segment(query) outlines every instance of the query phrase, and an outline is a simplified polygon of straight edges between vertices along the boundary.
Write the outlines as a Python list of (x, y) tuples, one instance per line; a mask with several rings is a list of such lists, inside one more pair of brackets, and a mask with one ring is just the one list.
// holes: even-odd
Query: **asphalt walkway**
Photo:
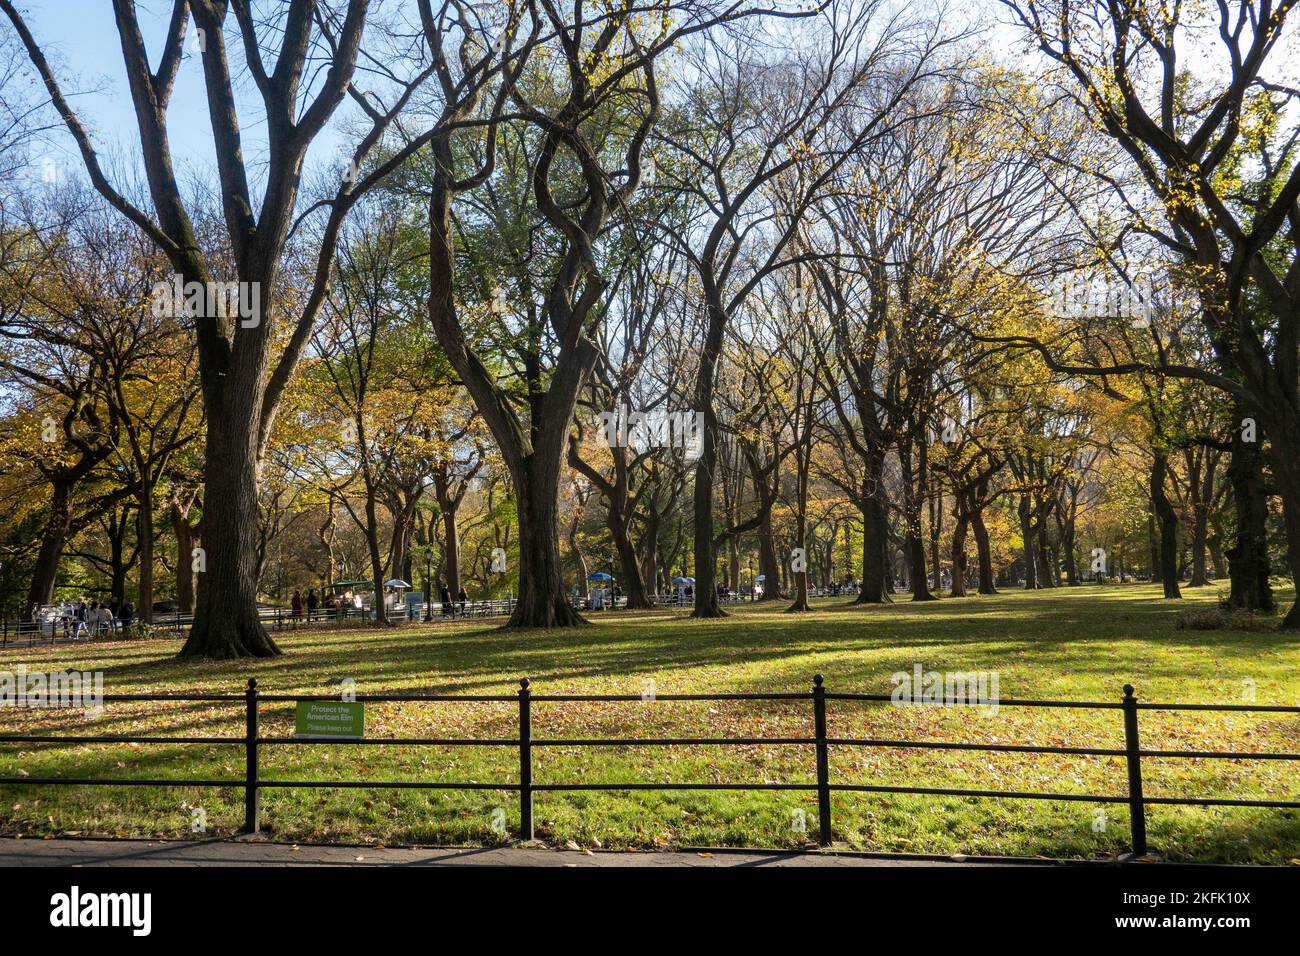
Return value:
[[(981, 861), (896, 857), (872, 857), (824, 852), (694, 851), (627, 852), (519, 847), (402, 848), (282, 844), (248, 839), (176, 841), (0, 838), (0, 866), (179, 866), (363, 866), (586, 867), (838, 867), (997, 866), (1014, 865), (1013, 861)], [(1047, 861), (1023, 861), (1041, 865)]]

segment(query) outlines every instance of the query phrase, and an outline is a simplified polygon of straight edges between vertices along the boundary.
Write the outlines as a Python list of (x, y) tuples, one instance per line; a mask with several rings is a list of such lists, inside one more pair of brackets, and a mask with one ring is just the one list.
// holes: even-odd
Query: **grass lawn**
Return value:
[[(339, 678), (355, 678), (358, 693), (514, 693), (525, 675), (536, 693), (640, 693), (649, 679), (658, 693), (806, 691), (819, 671), (829, 690), (889, 693), (897, 670), (997, 671), (1002, 698), (1118, 701), (1128, 681), (1146, 701), (1240, 703), (1251, 685), (1259, 704), (1300, 704), (1300, 650), (1294, 633), (1177, 630), (1180, 609), (1214, 603), (1213, 586), (1168, 603), (1152, 585), (1077, 588), (861, 609), (827, 598), (804, 616), (747, 606), (723, 621), (695, 622), (678, 612), (600, 614), (580, 632), (502, 633), (495, 623), (307, 631), (279, 638), (286, 655), (271, 662), (181, 664), (176, 641), (123, 642), (0, 651), (0, 670), (103, 670), (105, 693), (239, 692), (252, 675), (265, 693), (334, 693)], [(1107, 857), (1126, 847), (1129, 822), (1124, 804), (841, 793), (833, 795), (835, 836), (849, 847), (879, 851)], [(816, 797), (811, 791), (540, 792), (535, 799), (537, 836), (558, 845), (648, 848), (687, 845), (799, 846), (816, 837)], [(497, 843), (514, 837), (518, 800), (512, 792), (299, 788), (264, 790), (264, 827), (275, 840), (371, 843)], [(209, 833), (232, 833), (242, 824), (242, 790), (237, 789), (2, 786), (0, 832), (30, 835), (190, 836), (196, 808), (205, 814)], [(848, 747), (831, 749), (832, 782), (1124, 795), (1123, 758)], [(956, 740), (1106, 748), (1122, 746), (1122, 717), (1118, 710), (899, 708), (879, 703), (831, 702), (830, 736)], [(543, 748), (535, 752), (534, 783), (617, 781), (813, 782), (814, 758), (809, 746)], [(810, 736), (810, 702), (535, 703), (534, 737), (697, 736)], [(320, 747), (262, 747), (264, 779), (516, 781), (518, 751), (509, 747)], [(1153, 806), (1148, 811), (1149, 844), (1158, 852), (1178, 860), (1300, 863), (1300, 810)], [(2, 743), (0, 775), (240, 778), (243, 748), (200, 744), (54, 746)], [(110, 704), (99, 718), (72, 711), (0, 710), (4, 733), (241, 735), (243, 705), (168, 703)], [(1300, 714), (1141, 712), (1142, 744), (1149, 749), (1300, 751)], [(1146, 795), (1300, 799), (1296, 762), (1144, 759)], [(513, 737), (517, 729), (515, 704), (368, 703), (367, 736)], [(292, 704), (262, 706), (262, 734), (292, 736)], [(497, 808), (504, 810), (507, 835), (492, 831)]]

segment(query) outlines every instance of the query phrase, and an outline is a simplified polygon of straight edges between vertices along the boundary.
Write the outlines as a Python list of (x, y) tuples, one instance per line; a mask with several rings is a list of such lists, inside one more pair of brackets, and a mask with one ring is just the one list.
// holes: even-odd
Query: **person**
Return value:
[(74, 610), (74, 625), (73, 629), (72, 640), (77, 640), (86, 626), (88, 608), (84, 598), (79, 598)]
[(450, 616), (452, 612), (451, 598), (449, 588), (445, 585), (441, 585), (440, 590), (441, 612), (443, 616)]
[(302, 618), (304, 604), (302, 596), (299, 590), (295, 589), (291, 601), (291, 606), (292, 618), (295, 624)]
[(128, 636), (131, 629), (134, 616), (134, 608), (131, 601), (125, 600), (122, 606), (120, 614), (121, 624), (124, 635)]
[(465, 615), (468, 598), (467, 593), (462, 586), (458, 591), (459, 610), (462, 617)]
[(308, 621), (315, 621), (320, 601), (313, 587), (306, 598), (306, 605), (308, 613)]
[(102, 603), (99, 608), (97, 624), (105, 636), (112, 637), (114, 629), (114, 614), (107, 603)]

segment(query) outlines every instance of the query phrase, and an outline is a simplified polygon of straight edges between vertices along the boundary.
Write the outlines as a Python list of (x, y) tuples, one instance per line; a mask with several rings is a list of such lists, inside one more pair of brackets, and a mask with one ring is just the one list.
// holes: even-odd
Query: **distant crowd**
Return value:
[(83, 597), (76, 601), (65, 603), (59, 610), (55, 622), (63, 627), (65, 635), (72, 640), (86, 640), (109, 635), (130, 633), (135, 620), (135, 608), (131, 601), (115, 597), (106, 602), (94, 601), (87, 602)]

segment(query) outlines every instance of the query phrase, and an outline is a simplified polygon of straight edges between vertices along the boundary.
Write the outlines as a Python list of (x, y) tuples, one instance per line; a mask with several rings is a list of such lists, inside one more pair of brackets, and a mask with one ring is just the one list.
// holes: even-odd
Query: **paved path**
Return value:
[(559, 850), (540, 847), (466, 848), (387, 848), (282, 844), (247, 840), (174, 841), (0, 838), (0, 866), (329, 866), (392, 866), (679, 867), (910, 867), (934, 865), (976, 867), (1011, 865), (1008, 861), (972, 862), (899, 857), (870, 857), (820, 853), (732, 852), (728, 851), (622, 852)]

